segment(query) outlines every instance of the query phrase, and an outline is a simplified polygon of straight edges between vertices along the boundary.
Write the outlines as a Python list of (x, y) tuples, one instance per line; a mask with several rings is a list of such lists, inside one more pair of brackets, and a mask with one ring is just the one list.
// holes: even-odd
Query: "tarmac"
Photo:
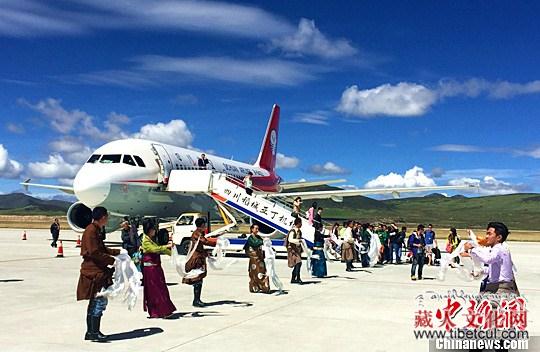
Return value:
[[(328, 279), (311, 278), (303, 266), (302, 278), (307, 284), (300, 286), (289, 283), (291, 271), (283, 258), (277, 261), (277, 271), (288, 294), (251, 294), (248, 289), (247, 258), (237, 255), (232, 257), (236, 262), (223, 271), (210, 271), (204, 282), (202, 299), (211, 305), (205, 308), (192, 308), (192, 287), (183, 284), (167, 257), (162, 259), (171, 298), (178, 310), (174, 320), (148, 319), (142, 307), (142, 296), (132, 312), (119, 300), (110, 301), (102, 321), (102, 332), (111, 335), (112, 341), (103, 344), (83, 341), (87, 301), (76, 301), (75, 295), (81, 260), (74, 241), (78, 235), (71, 231), (62, 231), (65, 258), (56, 258), (57, 250), (50, 247), (48, 230), (27, 230), (27, 241), (21, 241), (22, 230), (0, 228), (0, 315), (2, 323), (0, 330), (0, 351), (277, 351), (281, 350), (324, 351), (428, 351), (428, 341), (414, 339), (415, 313), (418, 309), (419, 295), (438, 293), (442, 295), (453, 289), (471, 294), (478, 293), (479, 281), (468, 282), (461, 279), (450, 270), (445, 281), (436, 280), (439, 267), (425, 267), (424, 280), (413, 282), (410, 278), (410, 264), (388, 265), (345, 272), (345, 265), (338, 262), (328, 262)], [(518, 270), (516, 276), (520, 291), (527, 300), (528, 316), (528, 331), (531, 337), (540, 334), (540, 267), (538, 263), (540, 244), (511, 242), (512, 257)], [(108, 234), (108, 240), (119, 240), (119, 233)], [(441, 300), (438, 307), (443, 308), (445, 302)]]

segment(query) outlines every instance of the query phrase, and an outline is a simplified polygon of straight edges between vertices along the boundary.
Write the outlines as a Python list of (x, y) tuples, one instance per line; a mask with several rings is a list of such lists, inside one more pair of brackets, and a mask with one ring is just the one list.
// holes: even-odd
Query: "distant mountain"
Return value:
[[(305, 199), (301, 209), (307, 210), (313, 202), (324, 209), (323, 217), (329, 220), (352, 219), (367, 222), (395, 222), (401, 224), (434, 223), (437, 227), (445, 226), (468, 227), (482, 227), (491, 221), (503, 221), (512, 229), (533, 230), (540, 230), (540, 194), (515, 194), (467, 198), (463, 196), (446, 197), (443, 195), (433, 194), (428, 196), (397, 199), (377, 200), (363, 196), (345, 197), (342, 202), (335, 202), (329, 199), (311, 200)], [(52, 199), (48, 200), (39, 199), (20, 193), (0, 195), (0, 214), (11, 215), (64, 215), (72, 202)], [(335, 187), (326, 186), (301, 189), (304, 191), (338, 189)]]
[(73, 203), (77, 201), (77, 199), (74, 195), (64, 194), (58, 194), (53, 196), (49, 199), (54, 200), (56, 200)]
[(433, 193), (429, 194), (423, 197), (426, 198), (447, 198), (447, 196), (443, 194), (437, 193)]
[(540, 194), (510, 194), (469, 198), (461, 196), (447, 197), (421, 197), (383, 200), (379, 201), (385, 207), (374, 207), (370, 209), (363, 208), (365, 203), (361, 202), (345, 209), (337, 203), (327, 205), (325, 215), (330, 218), (347, 218), (373, 222), (379, 221), (403, 223), (432, 223), (438, 226), (475, 227), (482, 227), (491, 221), (501, 221), (507, 224), (510, 228), (526, 230), (540, 230)]
[(61, 200), (45, 200), (37, 198), (21, 193), (8, 194), (0, 195), (0, 214), (9, 215), (31, 215), (35, 214), (44, 215), (65, 215), (65, 214), (72, 202), (69, 202)]

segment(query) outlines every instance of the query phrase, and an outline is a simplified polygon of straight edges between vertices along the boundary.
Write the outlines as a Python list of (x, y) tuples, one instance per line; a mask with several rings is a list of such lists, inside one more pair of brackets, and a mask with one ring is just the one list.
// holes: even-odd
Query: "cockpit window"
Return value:
[(136, 161), (138, 165), (138, 166), (143, 167), (145, 167), (145, 163), (143, 161), (139, 156), (135, 155), (134, 158)]
[(88, 159), (87, 163), (94, 163), (98, 161), (101, 156), (102, 155), (93, 154), (95, 155), (93, 155)]
[(131, 155), (123, 155), (123, 163), (126, 164), (133, 166), (137, 166)]
[(111, 154), (109, 155), (103, 155), (101, 159), (100, 158), (100, 163), (107, 163), (105, 164), (114, 163), (120, 163), (121, 155), (122, 154)]

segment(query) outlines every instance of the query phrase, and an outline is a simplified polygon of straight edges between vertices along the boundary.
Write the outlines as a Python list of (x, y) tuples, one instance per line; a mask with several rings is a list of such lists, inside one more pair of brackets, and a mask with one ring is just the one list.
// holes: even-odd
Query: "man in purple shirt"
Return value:
[(470, 253), (465, 252), (460, 255), (465, 256), (469, 256), (483, 263), (488, 265), (487, 274), (482, 283), (480, 291), (484, 292), (513, 295), (519, 295), (513, 272), (513, 265), (510, 252), (502, 243), (507, 239), (509, 233), (508, 228), (503, 223), (497, 222), (491, 222), (487, 225), (486, 236), (487, 247), (473, 247), (473, 244), (469, 242), (464, 245), (464, 249)]

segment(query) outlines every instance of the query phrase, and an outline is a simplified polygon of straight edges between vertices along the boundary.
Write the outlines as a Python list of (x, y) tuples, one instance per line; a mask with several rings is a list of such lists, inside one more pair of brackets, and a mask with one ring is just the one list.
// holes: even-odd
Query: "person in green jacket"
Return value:
[[(158, 244), (156, 226), (154, 222), (150, 219), (145, 219), (143, 226), (144, 236), (143, 236), (141, 248), (143, 252), (142, 263), (143, 267), (144, 303), (144, 310), (149, 312), (149, 318), (166, 318), (172, 315), (176, 308), (170, 298), (163, 270), (161, 266), (161, 262), (160, 255), (171, 255), (172, 242), (165, 245)], [(160, 232), (168, 230), (161, 229)]]

